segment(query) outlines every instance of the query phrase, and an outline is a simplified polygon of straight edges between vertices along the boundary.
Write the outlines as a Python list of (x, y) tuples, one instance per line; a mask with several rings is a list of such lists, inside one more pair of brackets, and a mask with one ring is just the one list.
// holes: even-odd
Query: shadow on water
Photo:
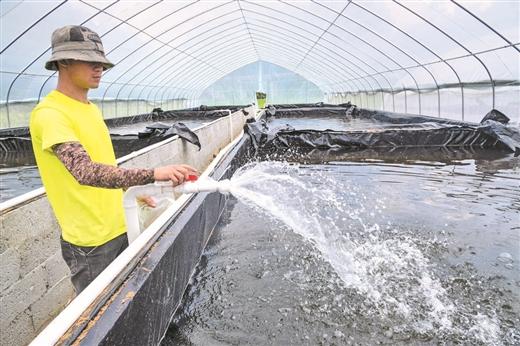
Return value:
[(491, 151), (432, 150), (427, 152), (417, 149), (401, 149), (383, 153), (374, 151), (348, 152), (298, 151), (291, 160), (291, 153), (268, 153), (264, 158), (284, 158), (292, 162), (255, 162), (241, 169), (234, 176), (248, 196), (230, 197), (226, 211), (215, 232), (179, 309), (163, 341), (163, 345), (306, 344), (373, 344), (428, 345), (433, 343), (452, 344), (512, 345), (520, 342), (519, 259), (520, 175), (518, 157)]

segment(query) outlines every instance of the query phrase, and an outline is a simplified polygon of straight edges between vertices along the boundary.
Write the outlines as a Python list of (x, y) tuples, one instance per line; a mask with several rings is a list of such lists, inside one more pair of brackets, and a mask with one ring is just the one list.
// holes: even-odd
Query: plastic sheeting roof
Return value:
[[(445, 104), (456, 105), (459, 112), (464, 113), (464, 101), (468, 88), (480, 88), (479, 102), (484, 108), (482, 114), (503, 104), (511, 110), (518, 110), (518, 88), (520, 77), (520, 1), (465, 2), (461, 1), (236, 1), (82, 1), (1, 1), (1, 42), (0, 101), (7, 102), (39, 98), (54, 88), (56, 81), (53, 73), (44, 69), (44, 63), (50, 55), (50, 37), (53, 30), (64, 25), (80, 23), (101, 34), (108, 58), (117, 65), (104, 73), (102, 86), (89, 95), (104, 100), (134, 99), (159, 100), (178, 98), (195, 99), (211, 84), (240, 67), (256, 61), (266, 61), (294, 71), (315, 84), (329, 95), (346, 93), (391, 94), (395, 105), (395, 94), (404, 91), (415, 95), (408, 102), (413, 104), (417, 113), (440, 113)], [(506, 86), (514, 89), (503, 97), (496, 90)], [(383, 97), (387, 104), (379, 107), (392, 109), (389, 98)], [(444, 89), (454, 90), (455, 94), (442, 93)]]

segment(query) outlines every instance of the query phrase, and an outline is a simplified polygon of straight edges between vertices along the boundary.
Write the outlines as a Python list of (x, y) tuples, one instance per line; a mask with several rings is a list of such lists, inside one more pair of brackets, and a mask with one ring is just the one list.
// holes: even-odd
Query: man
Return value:
[[(124, 213), (122, 202), (122, 188), (169, 180), (180, 185), (190, 174), (197, 174), (195, 169), (187, 165), (173, 165), (150, 169), (118, 169), (109, 133), (100, 111), (87, 97), (88, 91), (99, 86), (102, 72), (114, 65), (105, 57), (101, 40), (96, 33), (83, 26), (66, 26), (55, 31), (52, 35), (52, 55), (45, 65), (46, 69), (59, 71), (57, 88), (51, 92), (36, 106), (31, 115), (30, 128), (33, 148), (43, 184), (62, 231), (61, 242), (62, 255), (70, 269), (72, 282), (78, 294), (128, 246)], [(149, 197), (145, 197), (144, 202), (153, 207), (155, 202)]]

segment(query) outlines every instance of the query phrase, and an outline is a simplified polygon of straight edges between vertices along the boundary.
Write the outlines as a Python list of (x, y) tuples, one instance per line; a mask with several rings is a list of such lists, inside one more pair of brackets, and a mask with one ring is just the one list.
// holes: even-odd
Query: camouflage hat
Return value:
[(101, 40), (97, 33), (83, 26), (76, 26), (70, 25), (55, 30), (52, 35), (52, 57), (45, 63), (45, 68), (49, 70), (58, 70), (57, 61), (68, 59), (90, 62), (98, 62), (103, 64), (104, 71), (114, 66), (105, 56)]

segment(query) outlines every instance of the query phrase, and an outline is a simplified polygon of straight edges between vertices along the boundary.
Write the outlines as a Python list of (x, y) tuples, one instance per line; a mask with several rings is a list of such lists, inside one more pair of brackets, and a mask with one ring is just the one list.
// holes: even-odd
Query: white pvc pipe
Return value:
[[(47, 326), (30, 344), (30, 346), (49, 346), (54, 345), (60, 339), (82, 314), (109, 285), (126, 267), (138, 254), (170, 218), (175, 213), (183, 207), (192, 195), (184, 194), (169, 207), (136, 239), (97, 277), (53, 320)], [(223, 157), (243, 136), (243, 130), (238, 137), (232, 142), (223, 148), (202, 174), (201, 178), (206, 177), (220, 161)]]
[(125, 215), (127, 227), (127, 236), (130, 244), (140, 235), (139, 208), (137, 200), (140, 196), (153, 196), (169, 194), (172, 198), (176, 194), (189, 194), (201, 192), (214, 192), (229, 193), (229, 180), (226, 179), (218, 182), (208, 177), (193, 182), (189, 181), (178, 186), (174, 187), (171, 182), (166, 182), (162, 183), (158, 182), (142, 186), (135, 186), (128, 189), (125, 193), (123, 199), (123, 204), (125, 211)]

